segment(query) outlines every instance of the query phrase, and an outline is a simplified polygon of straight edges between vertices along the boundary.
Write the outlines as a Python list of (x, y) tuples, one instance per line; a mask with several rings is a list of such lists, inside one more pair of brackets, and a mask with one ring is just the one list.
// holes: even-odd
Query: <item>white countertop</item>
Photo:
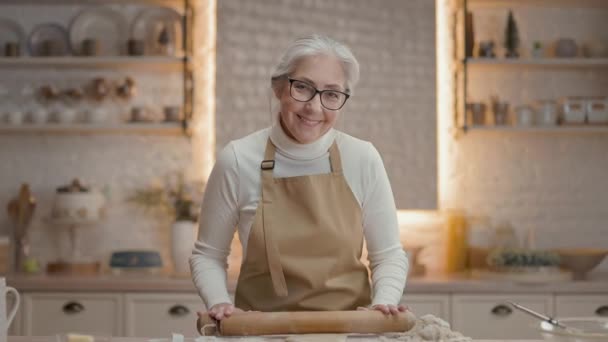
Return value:
[[(104, 338), (96, 340), (95, 342), (170, 342), (172, 338), (148, 338), (126, 337), (114, 337), (110, 338)], [(39, 336), (34, 337), (30, 336), (9, 336), (7, 342), (63, 342), (55, 336)], [(210, 341), (233, 341), (231, 342), (241, 341), (245, 342), (248, 340), (259, 341), (263, 340), (258, 337), (238, 337), (234, 338), (219, 338), (207, 339)], [(480, 342), (542, 342), (542, 340), (474, 340)], [(361, 342), (372, 341), (376, 341), (381, 340), (376, 338), (359, 338), (347, 339), (349, 340)], [(284, 341), (284, 338), (267, 338), (268, 341)], [(194, 338), (186, 338), (183, 342), (193, 342)], [(201, 341), (205, 341), (205, 339), (201, 339)], [(386, 339), (382, 339), (382, 341), (386, 341)]]
[[(180, 278), (165, 276), (143, 275), (123, 275), (117, 276), (111, 275), (89, 276), (10, 275), (6, 276), (8, 285), (14, 287), (20, 291), (74, 291), (109, 292), (168, 292), (197, 293), (191, 278)], [(592, 274), (589, 280), (582, 281), (560, 281), (537, 284), (524, 284), (506, 281), (472, 279), (465, 275), (416, 277), (408, 280), (405, 292), (413, 294), (420, 293), (428, 294), (453, 293), (470, 293), (474, 294), (493, 293), (542, 293), (583, 294), (604, 293), (608, 292), (608, 274), (604, 273)], [(230, 278), (229, 283), (230, 290), (235, 291), (236, 279)]]

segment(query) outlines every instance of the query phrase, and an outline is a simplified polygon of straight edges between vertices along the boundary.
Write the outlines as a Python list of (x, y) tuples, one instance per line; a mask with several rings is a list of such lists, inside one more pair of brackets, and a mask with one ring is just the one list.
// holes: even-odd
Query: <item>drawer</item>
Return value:
[(24, 310), (25, 314), (23, 325), (23, 335), (44, 336), (70, 332), (74, 332), (105, 336), (122, 336), (122, 324), (123, 320), (122, 309), (122, 298), (120, 294), (91, 293), (29, 293), (24, 295)]
[(182, 334), (188, 337), (198, 337), (196, 330), (197, 311), (204, 311), (205, 309), (203, 302), (197, 294), (180, 294), (148, 293), (144, 294), (136, 293), (131, 294), (127, 294), (125, 298), (126, 325), (127, 327), (126, 336), (131, 337), (170, 337), (173, 332)]
[(601, 317), (608, 318), (608, 295), (558, 295), (555, 297), (556, 309), (556, 317)]
[(401, 303), (406, 305), (418, 316), (422, 316), (427, 314), (431, 314), (441, 318), (447, 322), (450, 322), (449, 295), (413, 294), (407, 294), (402, 297)]
[(456, 330), (475, 339), (539, 339), (540, 335), (531, 325), (538, 320), (508, 305), (505, 301), (514, 301), (539, 312), (549, 315), (553, 314), (553, 299), (551, 295), (493, 295), (453, 295), (451, 306), (452, 327)]

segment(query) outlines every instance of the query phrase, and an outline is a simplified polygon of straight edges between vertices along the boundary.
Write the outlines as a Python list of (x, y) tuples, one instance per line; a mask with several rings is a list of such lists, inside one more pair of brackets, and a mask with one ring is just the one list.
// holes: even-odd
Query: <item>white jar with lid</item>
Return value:
[(535, 123), (535, 118), (536, 114), (534, 110), (531, 106), (525, 105), (523, 105), (516, 108), (517, 124), (519, 126), (533, 126)]
[(552, 100), (539, 100), (538, 103), (537, 121), (539, 125), (546, 126), (554, 126), (558, 124), (558, 107), (556, 102)]
[(563, 122), (566, 124), (582, 124), (585, 122), (586, 114), (586, 99), (583, 97), (574, 96), (572, 97), (566, 97), (563, 101), (562, 110), (563, 108)]
[(604, 124), (608, 123), (608, 97), (593, 97), (588, 99), (586, 105), (588, 121), (591, 124)]

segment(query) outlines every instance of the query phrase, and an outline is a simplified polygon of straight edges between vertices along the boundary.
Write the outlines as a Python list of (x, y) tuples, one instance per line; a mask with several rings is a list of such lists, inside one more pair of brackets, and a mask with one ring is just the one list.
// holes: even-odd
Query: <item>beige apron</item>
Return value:
[(249, 237), (247, 252), (241, 268), (236, 291), (235, 306), (245, 310), (274, 311), (353, 310), (360, 306), (370, 305), (371, 293), (367, 269), (360, 260), (363, 243), (362, 213), (359, 204), (344, 178), (339, 151), (335, 141), (329, 149), (332, 172), (327, 174), (281, 178), (273, 178), (275, 146), (268, 138), (262, 169), (262, 196), (258, 205)]

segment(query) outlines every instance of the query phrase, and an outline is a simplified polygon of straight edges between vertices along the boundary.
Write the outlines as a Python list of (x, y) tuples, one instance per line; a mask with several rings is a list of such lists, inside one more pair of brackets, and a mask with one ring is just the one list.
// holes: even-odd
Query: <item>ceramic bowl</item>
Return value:
[(540, 321), (533, 323), (534, 327), (546, 341), (561, 342), (593, 342), (608, 341), (608, 318), (586, 317), (574, 317), (570, 318), (558, 318), (558, 320), (570, 329), (565, 330), (554, 326), (544, 321)]
[(600, 264), (604, 258), (608, 255), (608, 249), (578, 248), (572, 248), (570, 249), (564, 248), (555, 250), (559, 254), (560, 260), (560, 266), (572, 271), (575, 279), (584, 279), (587, 273)]

